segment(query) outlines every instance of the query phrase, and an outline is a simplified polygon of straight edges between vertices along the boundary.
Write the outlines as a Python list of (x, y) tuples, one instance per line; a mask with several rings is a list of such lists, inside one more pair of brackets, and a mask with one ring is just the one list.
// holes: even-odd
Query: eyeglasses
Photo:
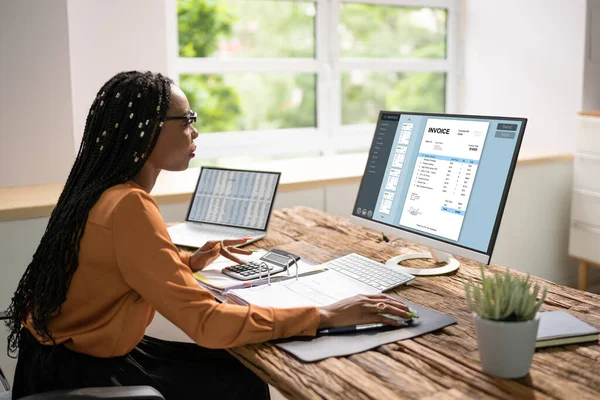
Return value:
[(197, 113), (190, 110), (188, 115), (180, 116), (168, 116), (163, 119), (168, 120), (173, 120), (180, 119), (187, 120), (185, 124), (190, 125), (196, 122), (197, 118)]

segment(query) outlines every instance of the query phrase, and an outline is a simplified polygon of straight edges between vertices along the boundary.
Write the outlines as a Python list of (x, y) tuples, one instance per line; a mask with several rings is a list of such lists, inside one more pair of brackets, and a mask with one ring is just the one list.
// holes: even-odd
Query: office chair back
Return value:
[[(24, 397), (22, 400), (95, 400), (101, 399), (112, 400), (165, 400), (163, 396), (155, 389), (149, 386), (126, 386), (122, 387), (107, 387), (87, 388), (55, 391), (42, 393)], [(12, 400), (10, 385), (0, 367), (0, 400)], [(0, 325), (6, 317), (6, 312), (0, 312)]]

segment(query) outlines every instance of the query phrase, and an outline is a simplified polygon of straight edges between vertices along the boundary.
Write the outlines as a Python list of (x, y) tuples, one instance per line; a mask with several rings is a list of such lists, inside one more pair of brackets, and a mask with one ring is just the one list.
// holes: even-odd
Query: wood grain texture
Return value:
[(600, 117), (600, 111), (594, 110), (589, 110), (585, 111), (579, 111), (577, 114), (581, 116), (585, 116)]
[[(238, 347), (230, 351), (244, 364), (290, 399), (480, 399), (484, 398), (523, 399), (600, 399), (600, 345), (596, 343), (548, 348), (536, 351), (529, 375), (521, 379), (509, 380), (490, 377), (483, 372), (480, 362), (472, 315), (465, 302), (462, 280), (469, 277), (479, 281), (479, 264), (459, 257), (460, 269), (451, 275), (432, 277), (418, 277), (413, 285), (397, 288), (392, 293), (411, 301), (444, 313), (456, 319), (457, 324), (423, 336), (381, 346), (373, 350), (345, 357), (331, 358), (313, 363), (305, 363), (268, 343)], [(347, 220), (305, 206), (274, 211), (267, 237), (256, 244), (262, 248), (278, 247), (293, 252), (314, 263), (321, 263), (346, 254), (354, 252), (382, 262), (395, 255), (415, 251), (425, 251), (424, 247), (404, 240), (391, 237), (389, 242), (385, 242), (381, 233), (354, 224)], [(565, 310), (596, 327), (600, 327), (600, 296), (555, 284), (532, 276), (533, 280), (548, 286), (548, 295), (542, 310)], [(404, 265), (417, 268), (433, 266), (426, 260), (410, 260)], [(487, 271), (499, 271), (504, 269), (491, 264)]]

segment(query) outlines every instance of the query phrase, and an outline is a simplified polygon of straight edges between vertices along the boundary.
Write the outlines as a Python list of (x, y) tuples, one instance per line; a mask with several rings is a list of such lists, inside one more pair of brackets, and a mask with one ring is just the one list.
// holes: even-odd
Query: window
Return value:
[(198, 112), (199, 145), (215, 157), (247, 155), (250, 148), (254, 156), (284, 156), (294, 154), (316, 154), (366, 150), (370, 144), (378, 113), (381, 109), (430, 112), (455, 111), (456, 81), (456, 0), (372, 0), (362, 1), (328, 0), (177, 0), (171, 14), (177, 22), (171, 42), (174, 63), (172, 69), (194, 110)]

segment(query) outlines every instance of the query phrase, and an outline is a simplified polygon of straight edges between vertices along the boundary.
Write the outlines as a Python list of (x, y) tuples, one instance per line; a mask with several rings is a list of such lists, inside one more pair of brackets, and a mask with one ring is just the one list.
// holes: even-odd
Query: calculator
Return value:
[(300, 260), (300, 257), (286, 251), (277, 249), (272, 249), (257, 261), (251, 261), (247, 263), (224, 268), (222, 273), (239, 280), (252, 280), (261, 277), (266, 279), (268, 275), (267, 268), (271, 275), (285, 271), (296, 261)]

